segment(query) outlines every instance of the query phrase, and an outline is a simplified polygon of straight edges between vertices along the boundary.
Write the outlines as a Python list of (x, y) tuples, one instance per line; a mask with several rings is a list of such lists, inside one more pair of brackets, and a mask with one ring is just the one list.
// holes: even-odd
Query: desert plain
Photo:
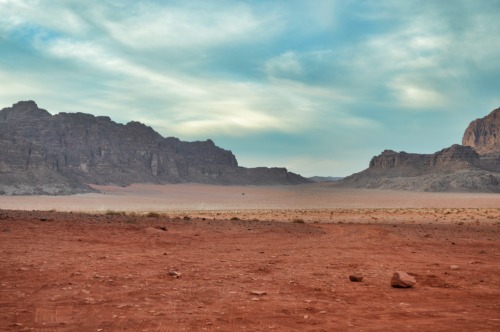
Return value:
[[(339, 188), (332, 184), (267, 187), (181, 184), (177, 185), (134, 185), (127, 187), (95, 186), (101, 193), (66, 196), (0, 196), (0, 330), (12, 331), (500, 331), (500, 194), (435, 193)], [(407, 272), (418, 281), (413, 288), (391, 288), (390, 280), (395, 271)], [(351, 282), (349, 276), (355, 273), (363, 274), (362, 282)]]

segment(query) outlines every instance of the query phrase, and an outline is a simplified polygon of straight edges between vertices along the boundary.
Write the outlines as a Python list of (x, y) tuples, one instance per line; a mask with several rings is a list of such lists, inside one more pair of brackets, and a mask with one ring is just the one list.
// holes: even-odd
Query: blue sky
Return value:
[(319, 175), (345, 176), (366, 168), (371, 157), (386, 149), (429, 154), (459, 141), (470, 120), (484, 116), (500, 104), (500, 0), (396, 0), (380, 1), (318, 0), (194, 1), (0, 0), (0, 109), (21, 100), (33, 100), (53, 114), (61, 112), (82, 112), (108, 116), (120, 123), (137, 120), (151, 126), (164, 136), (175, 136), (185, 140), (213, 139), (217, 145), (234, 152), (241, 166), (282, 166), (306, 176)]

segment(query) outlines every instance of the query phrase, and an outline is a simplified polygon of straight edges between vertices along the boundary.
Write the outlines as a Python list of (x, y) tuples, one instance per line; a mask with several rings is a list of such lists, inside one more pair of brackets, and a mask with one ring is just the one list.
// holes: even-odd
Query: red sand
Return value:
[[(0, 207), (24, 209), (29, 211), (0, 211), (0, 330), (55, 331), (409, 331), (500, 331), (500, 199), (498, 195), (442, 194), (330, 189), (324, 185), (297, 187), (224, 187), (181, 185), (177, 186), (133, 186), (129, 188), (106, 188), (108, 193), (65, 197), (0, 197)], [(394, 270), (414, 274), (418, 284), (413, 289), (394, 289), (389, 284)], [(53, 210), (98, 210), (135, 211), (127, 214), (112, 212), (96, 214), (30, 211), (36, 209)], [(362, 283), (351, 282), (348, 275), (359, 271), (365, 276)], [(170, 270), (181, 272), (179, 279), (169, 275)], [(163, 211), (147, 216), (137, 211)], [(265, 291), (266, 295), (254, 295), (252, 291)]]

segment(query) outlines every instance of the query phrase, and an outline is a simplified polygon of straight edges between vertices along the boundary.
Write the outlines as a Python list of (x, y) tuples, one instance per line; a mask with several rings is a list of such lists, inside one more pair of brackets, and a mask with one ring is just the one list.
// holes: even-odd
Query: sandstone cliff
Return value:
[(416, 154), (387, 150), (372, 158), (368, 169), (345, 178), (340, 184), (344, 186), (366, 188), (399, 189), (422, 191), (459, 191), (482, 192), (500, 192), (500, 107), (484, 118), (473, 121), (466, 130), (463, 139), (463, 145), (454, 145), (433, 154)]
[(229, 151), (219, 148), (210, 140), (199, 142), (184, 142), (172, 137), (165, 138), (149, 127), (137, 122), (130, 122), (124, 125), (113, 122), (109, 117), (97, 116), (81, 113), (61, 113), (54, 115), (40, 108), (32, 101), (23, 101), (0, 111), (0, 192), (11, 194), (66, 194), (93, 191), (87, 184), (103, 184), (128, 185), (132, 183), (176, 183), (191, 182), (217, 184), (296, 184), (309, 182), (308, 180), (283, 168), (247, 168), (239, 167), (235, 156)]
[(500, 153), (500, 108), (497, 108), (484, 118), (478, 119), (470, 123), (463, 136), (462, 145), (473, 147), (479, 154)]

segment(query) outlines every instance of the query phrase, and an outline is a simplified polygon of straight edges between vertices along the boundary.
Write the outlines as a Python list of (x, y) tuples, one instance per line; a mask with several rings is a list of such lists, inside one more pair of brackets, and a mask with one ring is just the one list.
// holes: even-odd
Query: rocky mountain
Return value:
[(134, 183), (178, 183), (191, 182), (211, 184), (250, 184), (259, 185), (298, 184), (310, 181), (283, 168), (241, 168), (232, 152), (219, 148), (211, 140), (194, 142), (185, 142), (173, 137), (164, 138), (150, 127), (138, 122), (130, 122), (124, 125), (113, 122), (109, 117), (78, 113), (61, 113), (54, 115), (39, 107), (32, 101), (22, 101), (0, 111), (0, 193), (9, 194), (70, 194), (94, 191), (88, 184), (111, 184), (124, 186)]
[(416, 154), (387, 150), (372, 158), (368, 169), (350, 176), (341, 181), (341, 185), (351, 187), (367, 188), (400, 189), (422, 191), (458, 191), (481, 192), (500, 192), (500, 107), (485, 117), (472, 122), (465, 131), (463, 138), (462, 145), (457, 144), (432, 154)]
[(478, 119), (470, 123), (463, 136), (462, 145), (472, 147), (479, 153), (483, 154), (498, 153), (500, 150), (500, 108), (497, 108), (484, 118)]

